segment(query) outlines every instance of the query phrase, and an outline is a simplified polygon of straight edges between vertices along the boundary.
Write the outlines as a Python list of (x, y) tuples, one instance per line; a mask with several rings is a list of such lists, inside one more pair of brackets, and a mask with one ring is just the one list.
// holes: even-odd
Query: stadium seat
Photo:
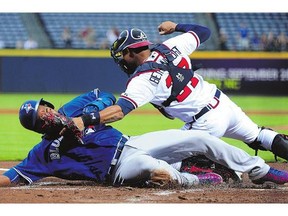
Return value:
[(15, 13), (0, 13), (0, 40), (4, 41), (5, 45), (5, 48), (15, 48), (16, 42), (19, 41), (23, 41), (27, 40), (28, 36), (28, 34), (22, 22), (19, 14)]
[(73, 33), (73, 39), (72, 48), (85, 48), (85, 45), (77, 36), (80, 30), (86, 27), (90, 26), (95, 29), (96, 35), (96, 48), (100, 48), (102, 42), (106, 37), (106, 31), (113, 27), (117, 27), (120, 31), (127, 28), (132, 27), (137, 27), (145, 31), (151, 41), (159, 41), (159, 38), (163, 40), (168, 38), (172, 36), (167, 36), (159, 37), (159, 35), (157, 31), (157, 26), (164, 20), (169, 20), (171, 19), (176, 22), (188, 23), (195, 22), (194, 15), (190, 13), (131, 13), (41, 13), (40, 16), (44, 24), (46, 29), (55, 45), (55, 48), (63, 48), (64, 45), (61, 39), (61, 34), (65, 26), (71, 27), (70, 28)]
[(238, 43), (235, 36), (238, 32), (239, 27), (241, 22), (244, 22), (249, 30), (250, 38), (256, 31), (260, 35), (264, 33), (268, 33), (270, 31), (277, 35), (282, 31), (288, 34), (288, 13), (215, 13), (216, 21), (219, 28), (226, 29), (227, 37), (228, 35), (228, 40), (227, 45), (229, 50), (233, 50)]

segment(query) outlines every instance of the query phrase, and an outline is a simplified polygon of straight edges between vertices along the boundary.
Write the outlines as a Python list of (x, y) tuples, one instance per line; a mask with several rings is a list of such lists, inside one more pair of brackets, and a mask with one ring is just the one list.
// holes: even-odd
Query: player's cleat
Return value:
[(283, 184), (288, 183), (288, 172), (284, 171), (277, 170), (271, 167), (266, 175), (259, 179), (253, 180), (251, 181), (255, 184), (262, 184), (266, 182), (272, 182), (280, 185)]
[(195, 175), (197, 176), (199, 180), (199, 184), (204, 185), (217, 185), (223, 183), (223, 178), (218, 174), (212, 172), (208, 173)]

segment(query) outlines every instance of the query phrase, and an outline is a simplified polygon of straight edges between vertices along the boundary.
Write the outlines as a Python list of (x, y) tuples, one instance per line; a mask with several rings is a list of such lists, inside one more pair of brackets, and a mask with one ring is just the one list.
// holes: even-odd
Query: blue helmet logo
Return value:
[(23, 105), (23, 109), (26, 110), (27, 115), (29, 112), (30, 110), (31, 112), (31, 108), (33, 111), (34, 107), (30, 104), (32, 103), (26, 103)]

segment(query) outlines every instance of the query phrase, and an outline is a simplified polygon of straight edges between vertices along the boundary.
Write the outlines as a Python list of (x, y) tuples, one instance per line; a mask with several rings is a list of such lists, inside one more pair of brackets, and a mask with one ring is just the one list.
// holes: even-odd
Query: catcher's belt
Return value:
[(206, 105), (203, 109), (194, 116), (193, 115), (192, 120), (193, 121), (189, 122), (191, 128), (192, 126), (192, 124), (198, 119), (212, 109), (214, 109), (218, 106), (220, 102), (219, 100), (221, 93), (222, 92), (218, 89), (217, 89), (215, 94), (214, 97), (215, 101), (216, 99), (216, 104), (214, 105), (210, 104)]

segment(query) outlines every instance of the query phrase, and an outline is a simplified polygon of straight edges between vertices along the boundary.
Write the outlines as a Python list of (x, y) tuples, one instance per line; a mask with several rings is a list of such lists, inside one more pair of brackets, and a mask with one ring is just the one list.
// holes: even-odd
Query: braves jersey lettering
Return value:
[(189, 68), (189, 64), (187, 60), (188, 59), (182, 58), (181, 59), (177, 66), (183, 68), (184, 69), (188, 69)]
[(163, 72), (161, 71), (155, 71), (157, 72), (153, 72), (151, 75), (150, 79), (149, 80), (154, 83), (157, 84), (160, 82), (162, 75), (163, 77)]
[(171, 48), (171, 52), (168, 54), (172, 54), (171, 55), (175, 60), (180, 54), (181, 56), (181, 53), (176, 46), (175, 46)]
[[(195, 88), (199, 82), (199, 79), (196, 77), (192, 77), (191, 81), (184, 87), (183, 91), (181, 91), (179, 95), (176, 97), (178, 102), (181, 102), (185, 100), (192, 92), (193, 91), (192, 88)], [(172, 85), (172, 80), (171, 76), (168, 76), (166, 80), (166, 84), (167, 88), (170, 88)], [(192, 87), (189, 87), (190, 86)]]
[[(192, 77), (190, 81), (179, 94), (176, 98), (178, 102), (181, 102), (185, 100), (192, 92), (192, 89), (187, 85), (191, 85), (194, 89), (196, 87), (199, 81), (196, 77)], [(177, 66), (182, 68), (184, 69), (189, 68), (189, 64), (187, 60), (183, 57), (181, 57), (181, 59), (178, 65)], [(167, 88), (170, 88), (172, 86), (173, 82), (171, 76), (169, 75), (166, 80), (166, 84)], [(179, 73), (176, 76), (179, 81), (182, 82), (184, 79), (183, 74)], [(172, 52), (175, 53), (181, 54), (179, 50), (175, 47), (171, 48), (178, 51), (176, 52)]]

